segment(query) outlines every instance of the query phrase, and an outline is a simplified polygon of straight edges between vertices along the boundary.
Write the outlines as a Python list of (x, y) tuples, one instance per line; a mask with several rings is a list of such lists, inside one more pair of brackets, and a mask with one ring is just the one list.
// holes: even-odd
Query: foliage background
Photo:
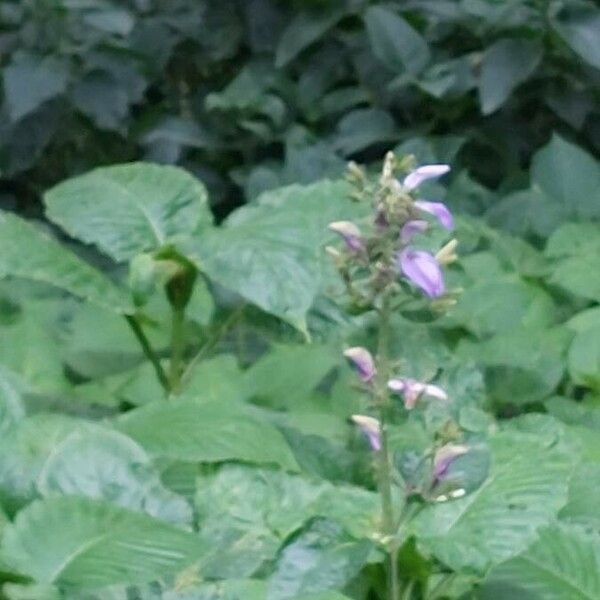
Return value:
[[(225, 0), (218, 2), (190, 0), (128, 0), (118, 3), (96, 0), (4, 0), (0, 6), (0, 47), (3, 69), (0, 163), (4, 205), (32, 205), (49, 185), (94, 166), (140, 158), (183, 165), (206, 182), (221, 214), (267, 188), (339, 174), (349, 156), (365, 161), (380, 158), (384, 149), (433, 135), (443, 155), (466, 168), (471, 178), (504, 194), (522, 185), (531, 156), (555, 130), (593, 152), (600, 148), (598, 11), (590, 1), (486, 0), (392, 2), (382, 3), (359, 0)], [(491, 196), (470, 207), (480, 212), (490, 208)]]

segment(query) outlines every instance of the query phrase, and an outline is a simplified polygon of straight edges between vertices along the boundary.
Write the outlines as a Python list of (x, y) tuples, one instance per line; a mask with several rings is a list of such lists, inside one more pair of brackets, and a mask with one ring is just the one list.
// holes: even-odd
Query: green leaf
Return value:
[(39, 414), (22, 420), (5, 436), (0, 439), (0, 499), (4, 507), (11, 512), (37, 497), (38, 493), (36, 485), (38, 477), (49, 457), (71, 433), (77, 430), (85, 430), (90, 424), (59, 414)]
[(572, 467), (572, 459), (567, 450), (556, 445), (553, 440), (545, 441), (536, 436), (505, 432), (497, 435), (489, 441), (492, 457), (492, 463), (489, 476), (479, 489), (464, 498), (438, 505), (429, 506), (417, 516), (413, 528), (419, 541), (439, 559), (455, 570), (468, 569), (483, 573), (491, 566), (507, 559), (521, 551), (535, 538), (537, 530), (551, 520), (566, 501), (568, 476)]
[(397, 141), (399, 134), (392, 116), (388, 111), (376, 108), (359, 108), (345, 114), (338, 123), (336, 132), (332, 142), (334, 147), (346, 156), (354, 154), (375, 144)]
[(22, 392), (27, 388), (14, 373), (4, 367), (0, 367), (0, 436), (3, 437), (17, 425), (25, 416), (25, 408), (22, 399)]
[(516, 87), (529, 78), (539, 63), (542, 57), (542, 47), (538, 42), (521, 39), (501, 39), (486, 49), (483, 56), (479, 86), (479, 94), (482, 113), (486, 115), (492, 113), (503, 105)]
[(297, 15), (293, 19), (282, 33), (276, 50), (275, 65), (278, 68), (283, 67), (295, 58), (301, 51), (320, 38), (339, 21), (345, 16), (347, 10), (334, 8), (327, 8), (320, 13), (312, 12), (302, 12)]
[(282, 600), (299, 596), (343, 588), (359, 571), (366, 562), (372, 547), (371, 542), (364, 540), (356, 542), (346, 534), (342, 528), (334, 522), (323, 519), (316, 519), (283, 549), (276, 564), (274, 572), (269, 581), (267, 600)]
[(568, 365), (569, 373), (574, 383), (592, 388), (600, 392), (600, 325), (596, 326), (578, 333), (575, 337), (570, 347), (568, 357)]
[(430, 52), (426, 40), (402, 18), (396, 13), (382, 6), (374, 6), (367, 9), (365, 17), (367, 32), (373, 52), (377, 58), (393, 72), (401, 73), (405, 70), (414, 75), (420, 73), (430, 60)]
[(62, 59), (52, 56), (44, 58), (23, 53), (15, 55), (12, 62), (3, 69), (4, 90), (9, 113), (11, 120), (16, 121), (35, 110), (43, 103), (63, 93), (66, 89), (68, 81), (68, 66)]
[(322, 247), (330, 237), (326, 226), (332, 221), (351, 218), (361, 213), (361, 208), (348, 199), (349, 189), (345, 183), (325, 181), (306, 186), (293, 185), (265, 193), (254, 203), (235, 211), (220, 228), (206, 231), (201, 235), (180, 244), (180, 250), (214, 281), (239, 294), (265, 311), (286, 320), (302, 331), (306, 331), (306, 316), (321, 286), (321, 278), (326, 260)]
[(8, 212), (0, 211), (0, 277), (18, 277), (48, 284), (61, 288), (80, 298), (120, 313), (129, 313), (134, 310), (126, 293), (117, 287), (106, 277), (31, 224)]
[(583, 219), (600, 216), (600, 167), (595, 159), (579, 147), (566, 141), (555, 133), (551, 140), (546, 146), (536, 153), (532, 161), (531, 174), (533, 184), (543, 191), (550, 204), (555, 204), (563, 208), (570, 214)]
[(172, 403), (156, 402), (129, 412), (117, 421), (117, 427), (136, 441), (153, 456), (187, 461), (216, 462), (235, 460), (261, 464), (274, 464), (290, 470), (297, 470), (297, 464), (283, 436), (276, 428), (254, 416), (243, 404), (214, 402), (199, 402), (191, 400), (176, 400)]
[(175, 573), (201, 557), (206, 549), (197, 536), (151, 517), (103, 502), (77, 497), (59, 497), (34, 502), (19, 513), (14, 523), (8, 527), (2, 541), (1, 551), (6, 560), (16, 571), (30, 576), (38, 583), (55, 583), (91, 588), (121, 583), (133, 584), (155, 581), (167, 575)]
[(96, 169), (58, 184), (44, 195), (48, 218), (62, 227), (72, 236), (85, 242), (97, 245), (99, 249), (119, 262), (126, 261), (143, 252), (156, 250), (170, 243), (174, 236), (193, 233), (213, 222), (208, 206), (206, 190), (200, 181), (182, 169), (176, 167), (144, 163), (131, 163)]
[(600, 26), (600, 10), (591, 4), (576, 5), (574, 2), (572, 6), (567, 4), (552, 21), (552, 25), (571, 48), (589, 64), (600, 70), (600, 37), (598, 33)]
[(596, 533), (600, 534), (600, 507), (597, 500), (597, 491), (600, 485), (600, 464), (591, 462), (584, 462), (579, 464), (573, 473), (569, 483), (569, 495), (567, 504), (561, 509), (559, 516), (562, 521), (578, 524), (585, 527), (594, 529)]
[(181, 590), (163, 592), (162, 600), (266, 600), (266, 582), (259, 580), (230, 578), (222, 581), (214, 582), (207, 582), (185, 588)]
[(541, 531), (538, 540), (518, 556), (496, 567), (488, 576), (484, 584), (481, 596), (483, 600), (575, 600), (595, 600), (600, 597), (600, 538), (595, 534), (591, 534), (579, 527), (556, 524)]
[(68, 495), (107, 500), (114, 504), (150, 515), (175, 524), (189, 525), (192, 519), (191, 508), (182, 498), (164, 488), (145, 451), (132, 440), (120, 433), (99, 427), (95, 427), (89, 431), (72, 433), (50, 454), (37, 479), (37, 487), (42, 496)]
[(308, 344), (306, 345), (282, 345), (276, 346), (245, 371), (243, 378), (243, 386), (248, 398), (255, 398), (263, 404), (276, 408), (286, 408), (291, 409), (311, 395), (315, 388), (325, 376), (329, 372), (340, 363), (341, 353), (328, 346)]

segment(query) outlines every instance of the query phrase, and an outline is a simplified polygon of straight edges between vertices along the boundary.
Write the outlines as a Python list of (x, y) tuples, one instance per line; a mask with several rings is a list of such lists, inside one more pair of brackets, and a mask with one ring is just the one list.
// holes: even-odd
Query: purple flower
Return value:
[(381, 451), (381, 429), (379, 421), (372, 417), (361, 415), (353, 415), (352, 420), (360, 429), (367, 439), (372, 450), (377, 451)]
[(359, 347), (353, 347), (348, 349), (344, 352), (344, 356), (351, 362), (361, 380), (366, 383), (370, 382), (376, 375), (376, 369), (372, 355), (365, 348)]
[(433, 467), (433, 476), (434, 484), (442, 480), (447, 473), (453, 461), (459, 457), (465, 455), (469, 450), (468, 446), (455, 444), (447, 444), (437, 450), (434, 456)]
[(429, 225), (426, 221), (420, 220), (411, 220), (406, 222), (402, 228), (400, 236), (403, 243), (407, 243), (416, 235), (422, 233), (426, 231)]
[(388, 388), (394, 392), (402, 394), (404, 398), (404, 403), (407, 410), (412, 410), (423, 395), (429, 396), (444, 401), (448, 399), (446, 392), (438, 386), (421, 382), (408, 378), (396, 378), (388, 381)]
[(446, 206), (446, 205), (440, 202), (432, 202), (423, 200), (415, 201), (414, 206), (420, 210), (428, 213), (432, 215), (437, 219), (441, 226), (448, 230), (452, 230), (454, 227), (454, 221), (453, 216), (450, 211)]
[(341, 236), (346, 244), (348, 249), (353, 252), (360, 252), (365, 249), (364, 242), (359, 228), (353, 223), (349, 221), (337, 221), (329, 224), (328, 229)]
[(398, 258), (399, 267), (403, 274), (408, 279), (419, 288), (430, 298), (436, 298), (444, 294), (445, 288), (442, 271), (439, 264), (433, 255), (425, 251), (406, 248), (400, 254)]
[(435, 164), (431, 165), (425, 165), (417, 168), (404, 178), (403, 183), (404, 188), (409, 191), (413, 190), (429, 179), (437, 178), (449, 172), (451, 168), (447, 165), (443, 164)]

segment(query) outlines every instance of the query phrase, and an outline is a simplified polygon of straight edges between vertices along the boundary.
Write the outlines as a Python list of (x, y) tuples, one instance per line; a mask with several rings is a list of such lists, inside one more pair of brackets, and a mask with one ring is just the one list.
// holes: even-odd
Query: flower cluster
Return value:
[[(426, 181), (440, 177), (449, 172), (450, 166), (442, 164), (426, 165), (413, 169), (400, 180), (395, 176), (395, 170), (406, 165), (398, 162), (392, 152), (387, 154), (381, 176), (375, 189), (368, 189), (366, 175), (354, 164), (350, 170), (350, 178), (359, 191), (355, 196), (369, 198), (372, 204), (373, 214), (370, 225), (364, 229), (373, 234), (364, 233), (358, 225), (350, 221), (338, 221), (330, 224), (329, 229), (341, 237), (344, 243), (344, 251), (331, 247), (327, 249), (341, 273), (351, 297), (359, 305), (369, 308), (375, 303), (378, 296), (401, 282), (406, 282), (414, 290), (419, 290), (427, 299), (438, 299), (446, 295), (447, 305), (452, 304), (452, 298), (448, 296), (442, 267), (456, 260), (456, 241), (452, 240), (436, 254), (417, 246), (418, 236), (430, 230), (432, 220), (450, 232), (454, 227), (453, 215), (444, 203), (419, 198), (418, 187)], [(360, 194), (361, 188), (368, 193)]]

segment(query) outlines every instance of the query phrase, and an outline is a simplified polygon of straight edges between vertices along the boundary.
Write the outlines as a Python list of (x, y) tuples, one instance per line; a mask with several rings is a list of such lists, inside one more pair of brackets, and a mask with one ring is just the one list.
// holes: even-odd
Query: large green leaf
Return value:
[(600, 167), (593, 157), (577, 146), (567, 141), (555, 134), (547, 145), (536, 153), (532, 162), (531, 175), (534, 185), (543, 191), (550, 204), (556, 204), (567, 210), (569, 214), (581, 218), (600, 217)]
[(221, 228), (206, 231), (201, 235), (180, 244), (181, 251), (214, 281), (239, 294), (262, 309), (286, 320), (301, 330), (306, 330), (306, 316), (320, 288), (322, 270), (325, 259), (322, 246), (329, 237), (326, 227), (330, 221), (352, 218), (362, 210), (348, 199), (349, 188), (344, 182), (325, 181), (306, 186), (294, 185), (265, 193), (253, 204), (237, 210), (229, 217)]
[(572, 49), (587, 62), (600, 70), (600, 37), (597, 33), (600, 29), (600, 11), (597, 6), (592, 6), (592, 3), (580, 5), (573, 3), (572, 7), (568, 4), (552, 21), (554, 27)]
[(179, 586), (184, 589), (163, 592), (162, 600), (265, 600), (267, 587), (264, 581), (253, 579), (246, 579), (232, 578), (221, 581), (201, 583), (197, 585), (189, 586)]
[(417, 518), (413, 526), (419, 541), (443, 562), (455, 570), (466, 569), (484, 572), (491, 566), (507, 559), (521, 551), (535, 538), (537, 529), (547, 524), (564, 504), (567, 496), (567, 483), (573, 460), (568, 451), (550, 440), (512, 432), (503, 432), (491, 439), (492, 463), (489, 476), (477, 491), (458, 500), (428, 507)]
[(481, 76), (479, 84), (479, 93), (482, 113), (487, 115), (493, 112), (503, 105), (517, 86), (528, 79), (539, 63), (542, 56), (542, 48), (538, 42), (521, 39), (500, 39), (493, 44), (484, 52), (481, 68)]
[(254, 416), (243, 404), (231, 403), (225, 404), (219, 401), (203, 402), (192, 400), (176, 400), (171, 403), (156, 402), (130, 412), (117, 421), (117, 427), (136, 441), (153, 456), (164, 457), (186, 461), (217, 462), (232, 460), (279, 465), (286, 469), (297, 470), (297, 465), (292, 453), (283, 436), (274, 426)]
[(574, 525), (564, 525), (556, 524), (541, 531), (539, 538), (528, 549), (517, 556), (493, 569), (486, 579), (482, 592), (482, 599), (488, 600), (597, 600), (600, 596), (600, 537)]
[(384, 65), (394, 72), (401, 73), (407, 71), (412, 74), (417, 74), (426, 66), (430, 58), (430, 52), (426, 40), (400, 16), (396, 13), (382, 6), (372, 6), (366, 11), (365, 18), (368, 36), (374, 54)]
[(164, 488), (145, 451), (131, 439), (121, 433), (98, 427), (88, 431), (72, 433), (53, 450), (37, 478), (37, 488), (43, 496), (74, 495), (106, 500), (129, 509), (147, 513), (152, 516), (177, 524), (190, 524), (192, 519), (191, 508), (182, 498)]
[(4, 367), (0, 367), (0, 436), (4, 437), (8, 432), (14, 429), (15, 425), (22, 420), (25, 414), (25, 409), (22, 397), (22, 392), (27, 388), (14, 373)]
[(59, 414), (39, 414), (22, 420), (0, 439), (0, 497), (3, 506), (12, 511), (20, 507), (38, 496), (36, 483), (46, 461), (67, 437), (76, 430), (84, 431), (90, 424)]
[(569, 483), (569, 496), (567, 504), (562, 508), (559, 514), (560, 519), (569, 523), (574, 523), (593, 528), (600, 535), (600, 507), (597, 497), (597, 491), (600, 486), (600, 464), (591, 462), (584, 462), (579, 464), (573, 473)]
[(180, 570), (202, 556), (207, 549), (198, 537), (152, 517), (124, 509), (105, 502), (76, 497), (59, 497), (34, 502), (19, 513), (14, 523), (7, 528), (1, 547), (2, 556), (18, 572), (32, 577), (37, 582), (77, 585), (82, 588), (92, 588), (121, 583), (133, 584), (154, 581)]
[(18, 277), (48, 284), (61, 288), (78, 297), (118, 312), (125, 313), (134, 311), (131, 302), (125, 293), (98, 271), (83, 261), (31, 224), (10, 213), (0, 211), (0, 277)]
[(276, 564), (274, 572), (270, 579), (267, 600), (282, 600), (324, 591), (343, 588), (360, 570), (365, 563), (372, 549), (372, 543), (366, 540), (356, 542), (346, 534), (343, 529), (332, 521), (321, 519), (315, 519), (294, 539), (283, 549)]
[(16, 121), (39, 107), (44, 102), (57, 96), (65, 91), (68, 83), (68, 64), (62, 59), (55, 56), (42, 57), (23, 53), (15, 56), (12, 62), (3, 69), (4, 88), (8, 110), (12, 120)]
[(596, 326), (577, 333), (569, 350), (568, 359), (568, 364), (569, 372), (574, 383), (590, 387), (597, 391), (600, 391), (600, 326)]
[(169, 243), (174, 236), (194, 233), (198, 228), (212, 224), (212, 217), (208, 207), (206, 190), (200, 181), (190, 174), (179, 168), (148, 163), (131, 163), (97, 169), (59, 184), (47, 192), (44, 197), (48, 217), (67, 231), (70, 235), (85, 242), (94, 244), (117, 261), (125, 261), (144, 251), (155, 250)]

